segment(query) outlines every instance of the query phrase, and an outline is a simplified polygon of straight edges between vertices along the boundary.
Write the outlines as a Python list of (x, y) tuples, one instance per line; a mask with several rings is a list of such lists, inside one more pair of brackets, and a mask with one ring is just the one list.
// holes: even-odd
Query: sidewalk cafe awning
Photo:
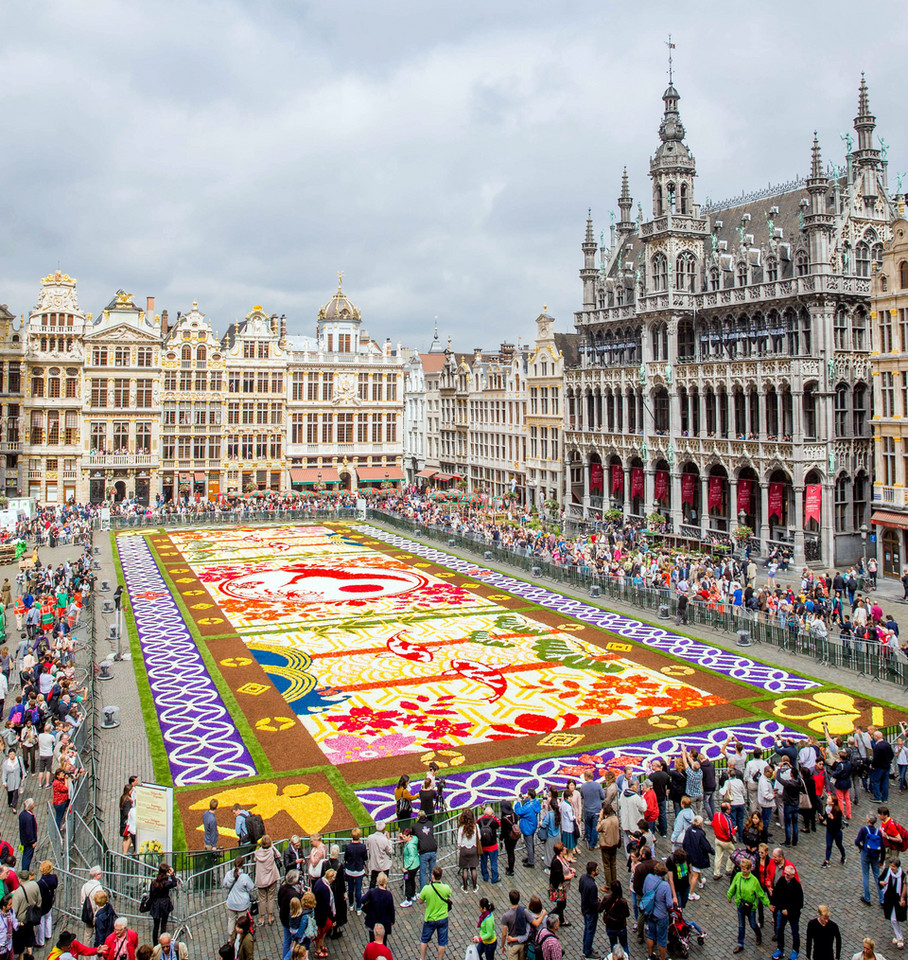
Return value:
[(429, 479), (436, 476), (439, 472), (433, 468), (426, 468), (418, 473), (417, 476), (421, 478)]
[(206, 478), (206, 474), (205, 471), (194, 471), (194, 477), (196, 482), (204, 482)]
[(904, 514), (890, 511), (877, 511), (872, 515), (871, 524), (908, 530), (908, 514)]
[(335, 472), (329, 469), (320, 470), (319, 468), (290, 467), (290, 474), (291, 483), (304, 485), (315, 484), (319, 482), (326, 484), (336, 484), (340, 483), (340, 479)]
[(433, 479), (437, 482), (446, 482), (452, 480), (453, 476), (448, 474), (442, 473), (437, 473)]
[(402, 471), (399, 467), (393, 465), (386, 467), (357, 467), (357, 475), (360, 482), (381, 481), (402, 481), (406, 479)]

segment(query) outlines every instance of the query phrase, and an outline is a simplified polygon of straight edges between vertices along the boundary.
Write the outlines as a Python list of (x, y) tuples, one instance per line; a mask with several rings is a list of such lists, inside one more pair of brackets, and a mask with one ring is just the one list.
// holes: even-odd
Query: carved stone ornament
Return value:
[(337, 373), (334, 378), (334, 383), (333, 402), (338, 405), (358, 405), (360, 402), (357, 396), (357, 378), (355, 373)]

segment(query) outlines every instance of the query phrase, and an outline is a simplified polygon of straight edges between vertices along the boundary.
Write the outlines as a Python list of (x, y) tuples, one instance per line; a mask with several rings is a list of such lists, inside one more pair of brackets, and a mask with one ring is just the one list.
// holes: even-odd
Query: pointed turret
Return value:
[(631, 214), (633, 204), (633, 200), (630, 194), (628, 177), (626, 167), (623, 169), (621, 191), (618, 201), (618, 205), (620, 210), (620, 218), (617, 226), (619, 233), (624, 234), (633, 232), (634, 228), (634, 223)]
[(583, 301), (585, 309), (593, 309), (596, 305), (595, 291), (596, 273), (596, 264), (595, 260), (597, 247), (594, 234), (594, 227), (590, 209), (588, 212), (585, 236), (582, 248), (584, 259), (584, 264), (580, 274), (583, 284)]
[(862, 72), (859, 90), (859, 98), (858, 113), (854, 121), (854, 128), (858, 135), (858, 152), (873, 148), (872, 134), (875, 128), (875, 117), (871, 114), (869, 104), (869, 94), (865, 76)]
[(804, 229), (808, 239), (810, 266), (811, 273), (825, 273), (830, 271), (830, 255), (834, 224), (834, 217), (828, 210), (826, 198), (829, 186), (829, 182), (823, 171), (820, 146), (815, 130), (811, 153), (811, 173), (805, 184), (810, 198), (809, 211), (804, 217)]
[(659, 130), (660, 144), (650, 163), (650, 174), (653, 179), (653, 218), (674, 214), (691, 216), (693, 203), (693, 179), (696, 175), (695, 161), (684, 141), (685, 131), (680, 118), (678, 104), (681, 97), (671, 82), (663, 95), (664, 111)]
[(872, 213), (880, 188), (879, 184), (882, 177), (882, 164), (880, 150), (873, 148), (873, 138), (876, 118), (870, 113), (868, 85), (862, 72), (859, 94), (858, 113), (854, 121), (854, 128), (857, 134), (857, 146), (852, 155), (852, 168), (854, 172), (854, 180), (860, 184), (860, 192), (864, 200), (865, 213)]

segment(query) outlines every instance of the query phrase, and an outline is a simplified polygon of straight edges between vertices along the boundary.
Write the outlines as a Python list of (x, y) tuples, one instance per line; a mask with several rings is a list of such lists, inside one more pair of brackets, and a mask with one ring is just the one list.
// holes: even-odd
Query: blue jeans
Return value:
[(785, 843), (797, 844), (799, 833), (799, 806), (785, 804), (784, 809)]
[(592, 813), (584, 812), (584, 822), (585, 836), (587, 844), (591, 849), (598, 848), (598, 837), (596, 827), (598, 819), (598, 813), (594, 812)]
[(28, 871), (34, 855), (35, 845), (30, 845), (24, 846), (21, 861), (21, 871)]
[(888, 770), (875, 768), (870, 771), (870, 783), (871, 793), (874, 801), (879, 802), (884, 802), (888, 800)]
[(793, 953), (799, 953), (800, 949), (799, 914), (790, 912), (787, 916), (783, 915), (781, 909), (777, 909), (775, 916), (775, 927), (777, 942), (777, 950), (784, 953), (784, 934), (786, 923), (791, 930), (792, 944)]
[(756, 911), (750, 903), (745, 903), (737, 906), (738, 924), (738, 928), (737, 943), (740, 947), (744, 945), (746, 926), (748, 922), (757, 935), (761, 935), (759, 926), (756, 915)]
[(291, 934), (290, 927), (288, 926), (283, 928), (283, 935), (282, 960), (289, 960), (291, 949)]
[(584, 922), (583, 941), (583, 957), (593, 957), (593, 942), (597, 927), (598, 919), (598, 913), (587, 913), (583, 915)]
[(661, 918), (651, 917), (647, 920), (646, 929), (646, 938), (654, 943), (654, 945), (665, 947), (667, 943), (669, 920), (667, 915)]
[(729, 813), (732, 820), (735, 826), (735, 832), (739, 840), (743, 840), (743, 832), (745, 820), (745, 815), (746, 805), (742, 804), (731, 805)]
[(768, 834), (774, 809), (774, 805), (769, 807), (760, 807), (763, 829)]
[(838, 848), (844, 861), (846, 855), (843, 843), (843, 834), (841, 830), (834, 833), (827, 830), (826, 835), (826, 843), (825, 860), (829, 861), (834, 843)]
[(902, 764), (898, 764), (897, 768), (899, 775), (899, 784), (900, 790), (904, 790), (908, 789), (908, 765)]
[(488, 882), (490, 878), (490, 869), (491, 871), (491, 881), (494, 883), (499, 881), (498, 859), (499, 855), (498, 849), (490, 851), (482, 851), (480, 858), (480, 868), (482, 877), (484, 881)]
[(347, 895), (347, 899), (350, 906), (361, 910), (362, 899), (363, 875), (357, 876), (352, 876), (346, 873)]
[(606, 925), (606, 934), (609, 940), (610, 948), (613, 949), (616, 943), (620, 943), (627, 957), (629, 951), (628, 940), (627, 927), (621, 928), (610, 928)]
[(431, 878), (432, 874), (437, 858), (437, 851), (432, 851), (419, 854), (419, 869), (420, 873), (419, 888), (421, 890), (426, 886), (427, 878)]
[(861, 866), (863, 886), (863, 895), (865, 900), (872, 901), (870, 890), (869, 881), (869, 875), (872, 874), (874, 881), (874, 888), (879, 903), (882, 905), (883, 901), (883, 893), (879, 886), (880, 873), (879, 868), (879, 860), (878, 856), (871, 857), (863, 851), (861, 853)]

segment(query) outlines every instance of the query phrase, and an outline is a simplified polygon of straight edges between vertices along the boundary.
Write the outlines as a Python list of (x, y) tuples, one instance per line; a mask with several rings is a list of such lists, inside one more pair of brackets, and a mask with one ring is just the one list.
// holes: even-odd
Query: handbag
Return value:
[(566, 892), (563, 883), (556, 888), (549, 889), (549, 900), (553, 903), (561, 903), (566, 901)]
[(248, 910), (250, 916), (254, 917), (259, 915), (259, 902), (258, 898), (250, 898), (250, 904)]
[(24, 917), (24, 921), (27, 925), (36, 926), (41, 922), (42, 916), (40, 906), (30, 904), (26, 906)]
[(140, 901), (138, 909), (140, 913), (148, 913), (150, 909), (150, 896), (148, 893), (144, 893)]

